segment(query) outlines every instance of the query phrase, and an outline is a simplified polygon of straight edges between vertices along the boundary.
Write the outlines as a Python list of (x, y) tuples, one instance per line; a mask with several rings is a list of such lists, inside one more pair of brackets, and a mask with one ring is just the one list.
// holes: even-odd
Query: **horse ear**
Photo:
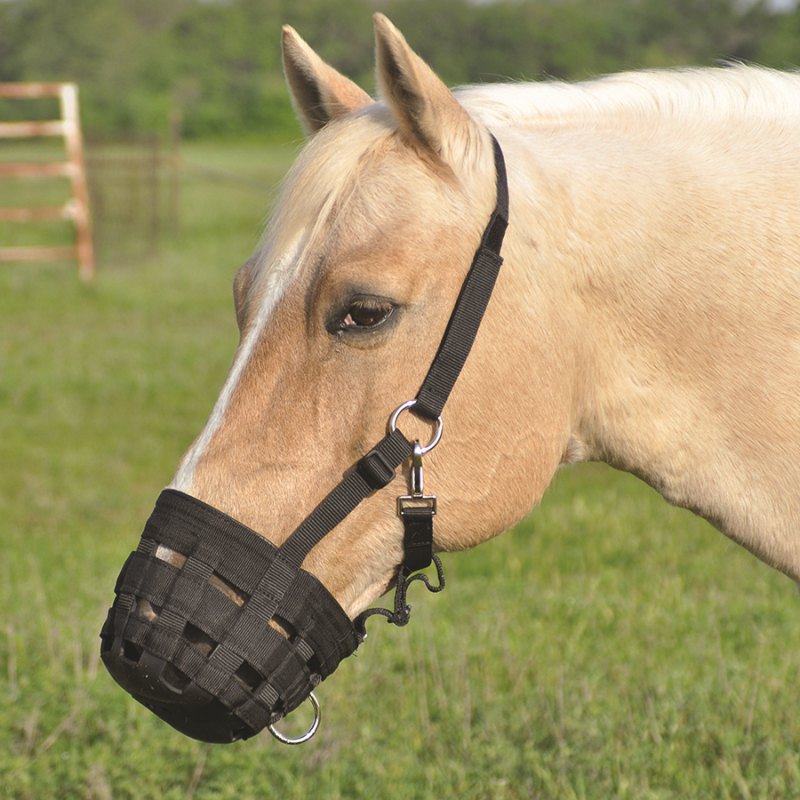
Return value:
[(333, 119), (372, 102), (371, 98), (361, 88), (324, 62), (290, 26), (284, 26), (282, 37), (282, 53), (284, 70), (293, 106), (306, 135), (310, 136), (325, 126)]
[(450, 91), (427, 64), (411, 49), (402, 35), (384, 15), (377, 13), (374, 18), (376, 40), (377, 82), (380, 94), (399, 122), (402, 129), (408, 136), (448, 164), (452, 164), (453, 157), (467, 149), (475, 124)]

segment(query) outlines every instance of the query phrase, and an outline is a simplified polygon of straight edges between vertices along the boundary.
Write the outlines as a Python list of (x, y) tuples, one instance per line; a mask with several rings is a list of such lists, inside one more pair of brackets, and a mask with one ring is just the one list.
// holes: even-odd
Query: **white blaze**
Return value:
[(202, 432), (184, 456), (172, 481), (168, 488), (174, 489), (188, 494), (192, 493), (194, 471), (211, 441), (221, 425), (232, 397), (255, 347), (274, 309), (294, 276), (302, 237), (298, 237), (288, 253), (276, 262), (269, 271), (255, 322), (250, 327), (236, 354), (233, 364), (210, 416)]

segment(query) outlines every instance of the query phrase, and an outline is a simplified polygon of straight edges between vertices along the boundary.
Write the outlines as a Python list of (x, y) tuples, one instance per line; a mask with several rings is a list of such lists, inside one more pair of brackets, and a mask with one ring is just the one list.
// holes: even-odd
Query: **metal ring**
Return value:
[[(399, 406), (391, 415), (389, 421), (389, 425), (390, 433), (395, 433), (397, 426), (397, 421), (401, 413), (414, 407), (418, 401), (415, 398)], [(436, 421), (437, 425), (437, 429), (432, 439), (428, 445), (420, 448), (419, 455), (425, 455), (437, 446), (441, 439), (443, 430), (443, 422), (441, 416), (437, 416)]]
[(313, 723), (307, 732), (296, 738), (287, 737), (276, 729), (272, 723), (268, 727), (270, 733), (279, 741), (284, 744), (291, 745), (296, 745), (304, 743), (311, 739), (316, 732), (319, 726), (321, 718), (320, 703), (312, 691), (308, 697), (313, 707), (315, 716)]

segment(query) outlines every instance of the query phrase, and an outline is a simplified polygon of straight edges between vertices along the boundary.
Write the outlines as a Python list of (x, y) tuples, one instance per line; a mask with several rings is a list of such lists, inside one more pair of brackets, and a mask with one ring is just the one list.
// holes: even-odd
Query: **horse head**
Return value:
[[(349, 622), (394, 584), (404, 557), (404, 527), (397, 510), (397, 495), (407, 495), (412, 462), (406, 449), (395, 459), (402, 467), (399, 481), (368, 479), (368, 496), (301, 557), (304, 589), (316, 598), (311, 611), (282, 611), (272, 581), (282, 582), (282, 555), (288, 538), (353, 470), (373, 444), (384, 436), (391, 412), (417, 393), (436, 354), (468, 271), (498, 201), (495, 150), (490, 132), (470, 115), (384, 16), (375, 16), (378, 102), (322, 61), (292, 29), (283, 29), (283, 60), (292, 101), (309, 141), (289, 175), (259, 249), (236, 275), (233, 298), (241, 339), (229, 374), (207, 424), (183, 458), (117, 588), (119, 596), (103, 634), (103, 658), (115, 678), (138, 699), (186, 734), (211, 741), (242, 739), (291, 710), (360, 643)], [(433, 549), (462, 550), (510, 528), (540, 497), (564, 453), (569, 436), (555, 409), (515, 366), (532, 347), (525, 334), (508, 335), (530, 311), (512, 268), (502, 276), (443, 421), (408, 412), (396, 422), (406, 442), (419, 442), (418, 453), (447, 425), (441, 444), (425, 458), (426, 484), (439, 497)], [(549, 423), (533, 430), (526, 417), (535, 407)], [(238, 638), (220, 646), (220, 629), (234, 627)], [(537, 447), (520, 446), (521, 437), (536, 441)], [(513, 263), (513, 241), (504, 254)], [(254, 619), (242, 622), (239, 609)]]

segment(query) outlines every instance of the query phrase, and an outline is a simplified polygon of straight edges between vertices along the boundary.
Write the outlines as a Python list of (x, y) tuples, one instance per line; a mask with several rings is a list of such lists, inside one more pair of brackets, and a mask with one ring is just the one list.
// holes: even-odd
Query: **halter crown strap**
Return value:
[[(413, 409), (414, 413), (432, 419), (438, 418), (470, 351), (491, 295), (502, 261), (500, 251), (508, 221), (509, 196), (504, 158), (498, 141), (492, 136), (496, 176), (497, 201), (455, 305), (438, 351), (419, 392)], [(398, 429), (390, 433), (356, 464), (354, 470), (328, 495), (321, 502), (280, 547), (281, 559), (298, 569), (313, 547), (374, 491), (383, 488), (393, 480), (397, 468), (412, 455), (413, 446)]]
[(509, 199), (506, 170), (502, 150), (492, 135), (496, 175), (497, 193), (496, 206), (485, 230), (468, 275), (463, 285), (436, 356), (417, 396), (414, 410), (415, 414), (434, 420), (440, 415), (465, 362), (473, 344), (490, 298), (503, 260), (500, 253), (509, 215)]

